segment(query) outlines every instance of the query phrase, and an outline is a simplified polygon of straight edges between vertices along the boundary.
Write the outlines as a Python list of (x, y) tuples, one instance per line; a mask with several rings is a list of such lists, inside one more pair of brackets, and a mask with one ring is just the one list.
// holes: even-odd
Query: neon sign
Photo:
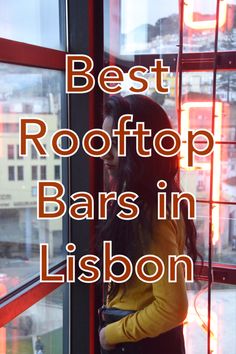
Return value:
[[(194, 21), (194, 1), (196, 0), (185, 0), (184, 3), (184, 21), (185, 25), (193, 29), (199, 30), (206, 29), (214, 29), (216, 26), (216, 20), (210, 20)], [(219, 28), (223, 26), (226, 22), (227, 16), (227, 1), (229, 0), (221, 0), (220, 2), (219, 23)]]

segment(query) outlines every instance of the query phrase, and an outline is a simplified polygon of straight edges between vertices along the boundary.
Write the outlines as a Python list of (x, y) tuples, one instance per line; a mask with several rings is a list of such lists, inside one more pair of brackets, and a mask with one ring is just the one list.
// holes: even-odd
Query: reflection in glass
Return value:
[(184, 4), (184, 35), (183, 33), (184, 52), (205, 52), (214, 50), (215, 31), (216, 19), (216, 0), (207, 0), (187, 0)]
[(236, 144), (231, 144), (227, 145), (222, 145), (221, 148), (221, 167), (220, 172), (221, 178), (219, 182), (220, 198), (221, 201), (227, 201), (236, 202)]
[(208, 253), (209, 233), (209, 205), (204, 203), (197, 203), (196, 214), (195, 224), (197, 232), (197, 246), (198, 250), (201, 254), (205, 261), (206, 260), (208, 259)]
[[(220, 263), (236, 264), (236, 205), (222, 205), (216, 204), (213, 205), (212, 222), (212, 242), (213, 240), (212, 251), (213, 261)], [(195, 223), (197, 231), (197, 244), (199, 252), (200, 252), (205, 260), (209, 259), (208, 258), (209, 228), (209, 217), (210, 209), (208, 204), (202, 203), (197, 203), (197, 207), (196, 218)]]
[(221, 51), (231, 51), (235, 50), (236, 46), (236, 20), (235, 22), (236, 14), (236, 0), (227, 0), (226, 3), (227, 4), (226, 9), (226, 20), (224, 24), (220, 27), (218, 43), (218, 49)]
[(153, 1), (147, 0), (142, 3), (142, 7), (136, 6), (136, 2), (133, 0), (131, 1), (122, 1), (121, 18), (121, 27), (122, 35), (121, 54), (127, 55), (130, 54), (176, 53), (178, 50), (177, 46), (178, 42), (178, 23), (179, 19), (178, 12), (178, 2), (175, 0), (170, 1), (162, 7), (157, 1)]
[[(39, 244), (45, 242), (49, 243), (50, 262), (54, 262), (62, 258), (62, 220), (37, 220), (37, 179), (43, 178), (54, 179), (54, 165), (60, 165), (60, 160), (54, 160), (54, 154), (49, 150), (51, 135), (60, 128), (61, 118), (61, 107), (63, 74), (56, 71), (11, 65), (0, 63), (0, 70), (0, 171), (0, 226), (0, 275), (3, 279), (8, 291), (14, 288), (25, 279), (34, 274), (39, 272)], [(49, 129), (47, 134), (42, 142), (47, 146), (49, 156), (43, 160), (38, 157), (35, 149), (31, 149), (32, 145), (28, 143), (28, 157), (19, 158), (19, 121), (21, 117), (27, 118), (32, 116), (46, 121)]]
[[(171, 72), (163, 74), (163, 82), (165, 86), (169, 86), (169, 94), (160, 94), (156, 92), (155, 87), (154, 77), (152, 73), (145, 74), (145, 78), (149, 80), (149, 90), (144, 93), (160, 105), (165, 109), (170, 119), (173, 128), (177, 130), (178, 128), (176, 110), (175, 86), (176, 85), (175, 74)], [(125, 96), (130, 94), (129, 89), (130, 86), (138, 87), (139, 84), (132, 81), (128, 76), (128, 74), (124, 74), (124, 81), (122, 84), (122, 90), (121, 95)]]
[(213, 260), (216, 262), (234, 264), (236, 264), (236, 205), (219, 205), (219, 212), (220, 215), (219, 220), (219, 237), (216, 238), (213, 247)]
[(207, 323), (207, 283), (198, 281), (193, 282), (195, 283), (187, 284), (188, 293), (187, 291), (189, 305), (188, 314), (184, 322), (184, 333), (185, 341), (186, 353), (193, 354), (206, 353), (207, 345), (207, 333), (205, 323)]
[[(183, 39), (185, 52), (212, 52), (214, 50), (216, 19), (216, 0), (186, 0), (184, 3), (184, 30)], [(236, 0), (220, 0), (219, 23), (218, 50), (228, 51), (235, 50), (236, 38), (236, 24), (235, 20), (236, 12)]]
[[(211, 338), (210, 347), (212, 351), (212, 354), (236, 353), (236, 348), (234, 345), (234, 339), (236, 328), (236, 319), (235, 315), (236, 311), (236, 287), (232, 285), (220, 284), (213, 283), (211, 290), (211, 296), (212, 300), (211, 309)], [(194, 354), (205, 353), (207, 347), (208, 303), (207, 295), (208, 297), (207, 284), (202, 282), (195, 282), (194, 284), (188, 285), (189, 291), (188, 289), (189, 308), (188, 315), (185, 321), (184, 332), (185, 336), (186, 352), (189, 354)]]
[[(188, 72), (183, 74), (183, 98), (182, 96), (183, 107), (182, 120), (188, 116), (188, 125), (190, 129), (197, 129), (202, 128), (211, 130), (212, 110), (212, 84), (213, 76), (212, 72)], [(236, 123), (235, 119), (236, 101), (236, 72), (218, 72), (217, 77), (216, 106), (215, 129), (217, 141), (234, 141), (236, 138)]]
[(63, 300), (66, 288), (66, 286), (62, 285), (55, 291), (31, 307), (9, 323), (4, 327), (0, 329), (1, 344), (5, 349), (4, 353), (15, 354), (63, 354)]
[[(135, 0), (126, 1), (122, 0), (120, 9), (117, 2), (113, 2), (105, 1), (105, 9), (104, 13), (105, 17), (105, 52), (109, 53), (117, 57), (121, 55), (150, 54), (158, 54), (177, 53), (179, 41), (179, 4), (178, 0), (173, 0), (163, 3), (161, 1), (145, 0), (142, 1), (142, 6), (138, 6)], [(186, 0), (184, 3), (184, 29), (183, 36), (184, 52), (191, 52), (198, 53), (214, 51), (215, 32), (216, 20), (216, 0)], [(220, 0), (219, 25), (218, 48), (221, 51), (230, 51), (235, 50), (236, 44), (236, 0)], [(115, 35), (116, 41), (110, 41), (111, 36), (114, 40)]]
[(236, 354), (236, 346), (234, 345), (234, 341), (236, 330), (236, 286), (223, 284), (219, 284), (213, 283), (211, 297), (212, 297), (211, 316), (211, 329), (212, 333), (211, 338), (211, 347), (215, 349), (215, 353), (219, 354), (228, 353)]
[[(165, 2), (164, 6), (157, 1), (151, 0), (144, 0), (139, 4), (142, 6), (137, 6), (137, 2), (134, 0), (127, 1), (123, 0), (121, 2), (121, 8), (113, 6), (119, 2), (105, 1), (105, 9), (104, 13), (105, 17), (105, 25), (109, 24), (104, 32), (105, 32), (105, 51), (110, 53), (115, 56), (126, 55), (162, 53), (178, 53), (178, 48), (177, 46), (179, 41), (178, 37), (179, 27), (178, 2), (177, 0), (172, 0)], [(113, 40), (116, 35), (117, 41), (110, 41), (111, 33)]]
[[(184, 191), (192, 193), (196, 198), (196, 199), (203, 200), (209, 200), (210, 173), (209, 168), (209, 163), (205, 162), (207, 158), (203, 159), (202, 157), (199, 164), (199, 161), (198, 163), (199, 167), (187, 168), (181, 168), (180, 177), (181, 175), (181, 186)], [(196, 163), (193, 164), (196, 165)]]

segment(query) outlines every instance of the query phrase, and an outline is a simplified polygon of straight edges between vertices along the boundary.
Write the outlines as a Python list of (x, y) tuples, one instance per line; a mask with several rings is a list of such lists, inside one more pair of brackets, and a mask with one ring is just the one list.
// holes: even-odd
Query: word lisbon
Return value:
[[(114, 282), (119, 283), (123, 283), (129, 280), (133, 273), (133, 265), (129, 258), (122, 254), (112, 255), (112, 241), (103, 241), (103, 282), (106, 283)], [(135, 273), (140, 280), (146, 283), (152, 283), (157, 282), (162, 278), (166, 271), (164, 262), (161, 258), (153, 254), (147, 254), (138, 259), (135, 265)], [(179, 266), (179, 264), (184, 265), (185, 282), (194, 282), (193, 261), (188, 255), (182, 254), (184, 255), (168, 255), (168, 282), (173, 283), (177, 282), (182, 270)], [(80, 281), (84, 283), (93, 283), (99, 281), (101, 275), (101, 271), (96, 265), (100, 260), (100, 258), (92, 254), (88, 254), (81, 257), (78, 262), (79, 271), (77, 272), (80, 274), (77, 278)], [(40, 282), (59, 283), (63, 283), (65, 280), (64, 274), (49, 274), (48, 269), (48, 243), (40, 244)], [(66, 259), (66, 281), (69, 283), (74, 283), (76, 279), (76, 274), (75, 255), (67, 255)], [(118, 275), (113, 272), (112, 268), (115, 263), (121, 264), (123, 268), (123, 273)], [(68, 243), (66, 246), (67, 253), (72, 253), (77, 249), (74, 243)], [(149, 268), (151, 263), (152, 267)]]

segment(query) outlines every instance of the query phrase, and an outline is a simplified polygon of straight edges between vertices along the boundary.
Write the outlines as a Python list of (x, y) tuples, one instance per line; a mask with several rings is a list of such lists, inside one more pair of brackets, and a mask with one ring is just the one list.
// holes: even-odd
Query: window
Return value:
[[(15, 133), (19, 132), (19, 124), (17, 123), (1, 123), (0, 126), (0, 132), (3, 133)], [(3, 105), (3, 110), (8, 112), (7, 106), (4, 106), (4, 103)]]
[(197, 188), (197, 192), (198, 191), (200, 192), (205, 191), (205, 185), (203, 180), (198, 180)]
[(13, 166), (9, 166), (8, 169), (8, 180), (10, 181), (14, 181), (15, 179), (15, 167)]
[(37, 187), (35, 186), (33, 186), (31, 190), (31, 193), (32, 197), (36, 197), (37, 195)]
[[(23, 264), (25, 259), (35, 259), (34, 266), (30, 267), (25, 267), (23, 273), (18, 266), (15, 271), (15, 276), (19, 276), (21, 281), (38, 271), (39, 247), (41, 236), (50, 242), (49, 232), (58, 231), (62, 240), (62, 220), (60, 219), (56, 222), (43, 220), (36, 222), (37, 218), (37, 199), (31, 195), (32, 181), (37, 181), (41, 177), (40, 161), (46, 161), (42, 164), (47, 166), (47, 178), (49, 171), (49, 165), (52, 170), (52, 178), (54, 173), (54, 167), (50, 165), (50, 159), (40, 160), (35, 148), (31, 149), (33, 145), (28, 142), (27, 156), (17, 160), (17, 146), (19, 142), (19, 119), (27, 116), (44, 119), (48, 126), (48, 132), (41, 142), (49, 147), (52, 134), (60, 127), (65, 116), (63, 107), (65, 94), (63, 90), (64, 72), (64, 53), (59, 51), (60, 60), (63, 64), (59, 70), (58, 65), (53, 71), (49, 62), (58, 61), (57, 56), (58, 52), (52, 52), (48, 49), (39, 56), (37, 54), (39, 49), (29, 47), (34, 51), (30, 57), (38, 58), (42, 61), (40, 67), (35, 67), (33, 63), (27, 62), (28, 58), (24, 58), (27, 65), (14, 64), (0, 61), (0, 84), (1, 90), (8, 99), (4, 101), (5, 113), (1, 115), (1, 119), (12, 127), (11, 132), (1, 131), (0, 162), (3, 166), (8, 156), (7, 145), (14, 145), (14, 160), (9, 160), (9, 164), (16, 170), (10, 174), (13, 180), (8, 181), (8, 164), (6, 168), (6, 184), (2, 185), (5, 194), (11, 195), (11, 200), (1, 204), (0, 212), (5, 213), (1, 221), (5, 226), (0, 232), (0, 242), (7, 242), (8, 246), (3, 248), (3, 256), (8, 248), (8, 256), (3, 258), (6, 264), (14, 264), (14, 257), (18, 257)], [(29, 53), (22, 43), (22, 49), (17, 49), (17, 44), (10, 43), (9, 50), (14, 52)], [(23, 166), (23, 180), (18, 180), (17, 166)], [(3, 265), (7, 277), (12, 278), (11, 266)], [(16, 217), (12, 220), (9, 214), (9, 210), (14, 210)], [(35, 128), (31, 126), (28, 133), (32, 133)], [(57, 258), (52, 256), (50, 262), (55, 262)], [(50, 61), (45, 57), (50, 51)], [(0, 51), (1, 57), (6, 51)], [(17, 180), (17, 187), (12, 183)], [(18, 236), (16, 230), (20, 230)], [(14, 285), (14, 281), (10, 284)]]
[(18, 348), (17, 353), (28, 354), (39, 353), (36, 348), (44, 349), (42, 353), (55, 354), (63, 354), (63, 321), (64, 317), (63, 308), (63, 304), (66, 294), (67, 286), (66, 284), (61, 286), (50, 294), (48, 294), (41, 300), (31, 306), (10, 322), (6, 328), (1, 328), (1, 340), (6, 346), (6, 353), (16, 353), (13, 348)]
[(19, 144), (17, 144), (16, 148), (17, 146), (17, 159), (20, 160), (18, 159), (23, 159), (23, 157), (19, 155)]
[(31, 179), (33, 180), (37, 180), (38, 178), (38, 166), (32, 166), (31, 169)]
[[(178, 2), (174, 0), (170, 0), (167, 6), (160, 6), (159, 1), (148, 0), (144, 2), (142, 7), (137, 6), (137, 2), (134, 0), (129, 1), (121, 0), (120, 19), (120, 23), (115, 23), (116, 29), (120, 24), (120, 33), (112, 34), (117, 36), (117, 41), (111, 41), (110, 44), (110, 51), (117, 54), (130, 55), (138, 54), (169, 53), (177, 53), (178, 35)], [(110, 6), (111, 13), (110, 11), (111, 18), (115, 18), (118, 7), (116, 2), (114, 6)], [(105, 47), (108, 39), (108, 36), (105, 36)]]
[(61, 166), (58, 165), (54, 166), (54, 179), (58, 180), (59, 178), (60, 180), (60, 167)]
[(20, 181), (24, 180), (24, 170), (23, 166), (17, 166), (17, 177), (18, 181)]
[(31, 0), (30, 2), (26, 0), (22, 0), (21, 2), (9, 2), (1, 1), (1, 7), (4, 3), (4, 11), (0, 11), (0, 37), (11, 39), (18, 41), (51, 48), (59, 49), (63, 50), (65, 46), (64, 40), (65, 36), (62, 37), (60, 15), (60, 1), (55, 1), (49, 2), (45, 0)]
[(8, 151), (8, 159), (10, 160), (14, 159), (14, 145), (10, 144), (12, 145), (7, 145)]
[[(47, 146), (48, 145), (44, 144), (43, 145), (45, 149), (46, 150), (47, 150)], [(46, 159), (46, 156), (40, 156), (41, 159)]]
[(42, 180), (46, 180), (47, 176), (46, 175), (46, 166), (40, 166), (40, 177)]
[(37, 159), (38, 157), (38, 153), (34, 145), (31, 145), (31, 159)]
[[(49, 164), (48, 159), (42, 158), (42, 167), (37, 152), (28, 142), (28, 156), (24, 157), (19, 156), (19, 119), (25, 117), (42, 118), (48, 123), (48, 134), (42, 140), (43, 146), (49, 146), (51, 135), (62, 125), (67, 128), (66, 106), (65, 108), (66, 97), (64, 89), (65, 53), (65, 25), (66, 1), (24, 0), (20, 2), (0, 0), (0, 141), (0, 163), (2, 167), (6, 165), (2, 170), (0, 206), (0, 250), (1, 255), (0, 294), (1, 307), (0, 352), (13, 352), (29, 354), (35, 352), (36, 335), (40, 335), (46, 352), (62, 354), (64, 338), (63, 332), (67, 331), (67, 327), (63, 328), (64, 295), (67, 296), (67, 288), (62, 286), (51, 295), (50, 292), (58, 287), (58, 284), (46, 284), (43, 291), (38, 280), (39, 266), (39, 243), (48, 242), (50, 250), (49, 268), (53, 266), (56, 271), (64, 268), (62, 249), (61, 245), (66, 242), (67, 233), (62, 230), (62, 220), (37, 220), (37, 190), (36, 181), (42, 177), (46, 179), (50, 168), (53, 176), (53, 166)], [(45, 327), (46, 319), (43, 313), (56, 320)], [(34, 128), (28, 127), (31, 132)]]
[(60, 156), (56, 154), (54, 154), (54, 159), (60, 159)]

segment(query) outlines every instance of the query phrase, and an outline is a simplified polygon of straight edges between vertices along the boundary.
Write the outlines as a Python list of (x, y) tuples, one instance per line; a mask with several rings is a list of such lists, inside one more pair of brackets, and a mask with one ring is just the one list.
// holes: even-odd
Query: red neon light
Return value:
[[(188, 338), (188, 326), (192, 324), (196, 324), (205, 332), (209, 331), (208, 330), (208, 325), (207, 327), (208, 320), (207, 309), (207, 305), (203, 299), (203, 302), (197, 304), (197, 313), (196, 310), (193, 304), (189, 304), (188, 314), (184, 322), (184, 334), (185, 338)], [(218, 354), (217, 346), (218, 330), (218, 314), (212, 310), (211, 313), (211, 333), (210, 344), (211, 354)]]
[[(205, 101), (203, 102), (187, 102), (182, 105), (181, 114), (181, 133), (182, 141), (187, 141), (187, 133), (189, 129), (190, 121), (190, 109), (195, 108), (203, 109), (206, 108), (212, 108), (214, 103)], [(213, 157), (214, 161), (213, 168), (213, 200), (218, 201), (220, 200), (220, 187), (221, 171), (219, 167), (219, 162), (221, 159), (221, 144), (215, 144)], [(194, 167), (188, 167), (187, 162), (187, 144), (182, 144), (180, 165), (183, 170), (194, 170), (198, 169), (210, 171), (210, 163), (195, 163)], [(212, 241), (214, 246), (219, 239), (220, 235), (220, 205), (216, 204), (212, 210), (212, 227), (213, 237)], [(215, 102), (215, 132), (214, 136), (216, 141), (221, 140), (222, 124), (222, 120), (223, 106), (222, 102)]]
[[(194, 1), (196, 0), (185, 0), (184, 3), (184, 21), (185, 25), (193, 29), (199, 30), (204, 29), (214, 29), (216, 26), (216, 20), (212, 20), (194, 21)], [(227, 16), (227, 4), (228, 0), (221, 0), (220, 3), (219, 24), (219, 28), (223, 26), (226, 22)]]

